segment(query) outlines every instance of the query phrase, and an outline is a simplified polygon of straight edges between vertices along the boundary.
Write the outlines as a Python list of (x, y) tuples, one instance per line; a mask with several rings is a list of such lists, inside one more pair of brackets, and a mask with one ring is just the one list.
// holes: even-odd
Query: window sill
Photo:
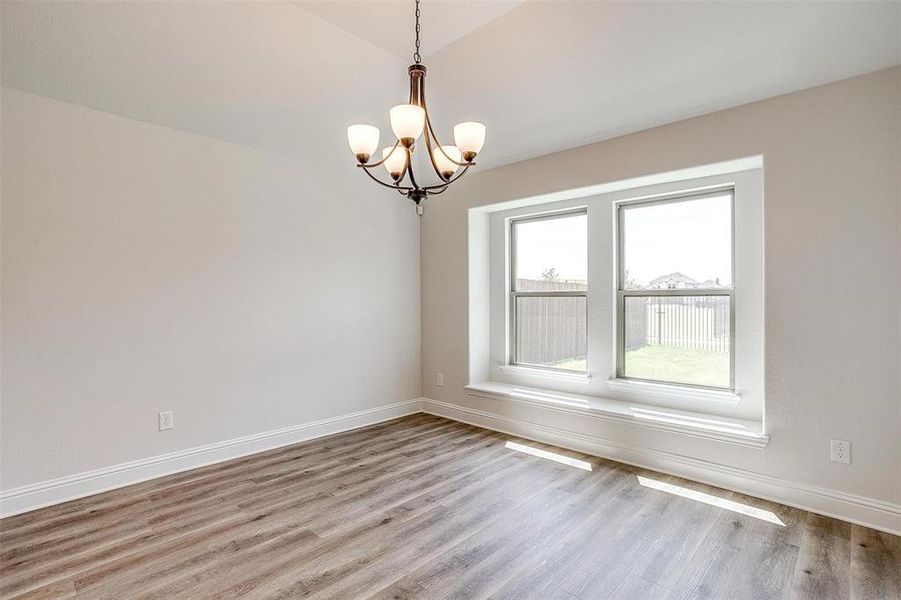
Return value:
[(591, 377), (589, 373), (568, 372), (551, 370), (517, 365), (502, 365), (497, 368), (503, 372), (518, 375), (578, 383), (590, 383)]
[(639, 394), (646, 396), (715, 403), (722, 405), (737, 405), (741, 399), (740, 395), (730, 391), (723, 391), (685, 386), (673, 385), (617, 378), (607, 380), (607, 384), (610, 389), (618, 392)]
[(466, 386), (467, 393), (474, 396), (511, 401), (541, 408), (567, 412), (602, 420), (619, 422), (637, 426), (757, 448), (766, 448), (770, 438), (762, 432), (762, 423), (666, 408), (656, 406), (597, 397), (559, 392), (492, 381), (487, 381)]

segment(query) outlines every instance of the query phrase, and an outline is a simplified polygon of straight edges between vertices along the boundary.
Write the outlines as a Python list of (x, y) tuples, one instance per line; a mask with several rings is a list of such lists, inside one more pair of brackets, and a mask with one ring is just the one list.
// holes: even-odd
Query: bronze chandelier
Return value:
[[(429, 116), (425, 94), (426, 67), (421, 62), (420, 51), (420, 0), (415, 0), (415, 37), (414, 64), (408, 68), (410, 83), (409, 103), (394, 106), (389, 112), (391, 127), (396, 139), (393, 145), (382, 148), (382, 158), (376, 162), (369, 162), (378, 147), (380, 132), (377, 127), (366, 124), (354, 124), (347, 128), (348, 142), (357, 160), (357, 166), (380, 185), (393, 189), (406, 196), (418, 206), (430, 195), (442, 193), (476, 164), (473, 161), (484, 145), (486, 129), (483, 124), (476, 122), (462, 122), (454, 127), (454, 145), (442, 145), (436, 135)], [(412, 161), (417, 141), (422, 134), (429, 161), (439, 181), (433, 184), (422, 185), (414, 172)], [(391, 178), (390, 182), (383, 181), (372, 172), (380, 166), (384, 167)]]

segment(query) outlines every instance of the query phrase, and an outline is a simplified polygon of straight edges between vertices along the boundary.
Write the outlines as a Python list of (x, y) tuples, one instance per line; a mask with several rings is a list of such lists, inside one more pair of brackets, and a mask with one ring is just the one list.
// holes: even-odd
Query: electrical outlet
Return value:
[(846, 440), (830, 439), (830, 461), (839, 463), (850, 464), (851, 460), (851, 445), (850, 441)]
[(442, 386), (443, 388), (444, 382), (444, 376), (442, 373), (438, 373), (436, 379), (436, 385), (438, 386)]
[(169, 430), (173, 429), (174, 423), (173, 411), (158, 412), (158, 426), (160, 431)]

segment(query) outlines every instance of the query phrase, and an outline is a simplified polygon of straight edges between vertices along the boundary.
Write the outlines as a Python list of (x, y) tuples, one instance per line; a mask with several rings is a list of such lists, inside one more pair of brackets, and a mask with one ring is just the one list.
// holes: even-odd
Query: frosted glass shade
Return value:
[(407, 156), (406, 151), (402, 146), (395, 147), (387, 147), (382, 150), (382, 158), (385, 159), (384, 165), (390, 176), (396, 181), (400, 178), (403, 173), (406, 163)]
[(408, 147), (412, 145), (422, 132), (425, 124), (425, 112), (423, 108), (419, 106), (410, 104), (403, 104), (392, 107), (389, 112), (391, 126), (394, 133), (404, 146)]
[(366, 163), (378, 147), (380, 134), (379, 129), (373, 126), (364, 124), (356, 124), (347, 127), (348, 142), (352, 151), (361, 163)]
[(459, 149), (455, 146), (448, 145), (433, 149), (432, 154), (434, 162), (437, 167), (439, 172), (444, 179), (449, 179), (457, 171), (459, 165), (452, 161), (461, 162), (462, 155)]
[(474, 122), (465, 122), (457, 124), (454, 128), (454, 137), (455, 143), (461, 152), (466, 162), (470, 162), (482, 148), (485, 142), (486, 128), (482, 123)]

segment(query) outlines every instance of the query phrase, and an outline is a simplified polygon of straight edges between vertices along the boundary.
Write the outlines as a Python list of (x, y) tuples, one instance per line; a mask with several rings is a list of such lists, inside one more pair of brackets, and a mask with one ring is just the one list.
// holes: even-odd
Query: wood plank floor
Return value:
[[(421, 414), (147, 482), (0, 521), (0, 597), (63, 598), (472, 598), (564, 600), (666, 598), (901, 598), (901, 538), (739, 494)], [(554, 461), (554, 457), (585, 462), (572, 465)], [(549, 453), (538, 457), (524, 451), (532, 448)]]

